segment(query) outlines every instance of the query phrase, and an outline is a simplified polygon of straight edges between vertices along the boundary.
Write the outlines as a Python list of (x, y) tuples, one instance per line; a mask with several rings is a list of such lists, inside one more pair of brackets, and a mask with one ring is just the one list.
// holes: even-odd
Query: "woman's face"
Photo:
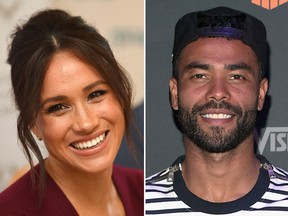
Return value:
[(58, 169), (68, 171), (79, 170), (92, 173), (99, 172), (111, 167), (115, 158), (121, 143), (125, 128), (125, 123), (123, 110), (119, 102), (109, 86), (101, 76), (98, 71), (80, 60), (73, 55), (67, 52), (60, 52), (54, 56), (50, 64), (46, 73), (40, 99), (41, 105), (33, 131), (37, 136), (42, 138), (48, 151), (49, 155), (46, 161), (52, 169)]

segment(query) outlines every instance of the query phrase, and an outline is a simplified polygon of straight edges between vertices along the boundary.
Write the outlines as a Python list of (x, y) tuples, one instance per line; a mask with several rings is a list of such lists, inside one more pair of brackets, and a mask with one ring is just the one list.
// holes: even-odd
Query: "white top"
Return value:
[(181, 164), (185, 157), (183, 156), (180, 157), (168, 168), (146, 179), (146, 191), (145, 195), (146, 203), (145, 205), (146, 215), (191, 216), (223, 215), (228, 216), (252, 216), (256, 215), (263, 216), (279, 216), (288, 215), (288, 173), (281, 169), (273, 166), (262, 156), (257, 155), (262, 164), (266, 164), (260, 169), (260, 173), (257, 182), (251, 191), (243, 197), (234, 201), (223, 203), (214, 203), (203, 200), (196, 196), (188, 190), (182, 177)]

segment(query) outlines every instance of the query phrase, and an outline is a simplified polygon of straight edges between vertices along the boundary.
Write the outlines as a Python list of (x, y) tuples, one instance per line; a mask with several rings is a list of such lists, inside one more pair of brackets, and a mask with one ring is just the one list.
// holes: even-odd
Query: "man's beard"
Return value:
[[(201, 149), (211, 153), (223, 153), (234, 149), (252, 133), (256, 122), (257, 110), (257, 105), (243, 112), (239, 106), (234, 106), (224, 101), (220, 103), (216, 103), (215, 101), (212, 101), (202, 106), (197, 106), (193, 107), (191, 112), (186, 108), (179, 105), (179, 110), (175, 114), (175, 119), (178, 127), (183, 133), (187, 137), (195, 144)], [(221, 126), (211, 126), (208, 131), (204, 131), (201, 127), (197, 120), (197, 119), (203, 111), (211, 108), (214, 109), (223, 109), (231, 111), (237, 119), (237, 123), (235, 128), (227, 131)]]

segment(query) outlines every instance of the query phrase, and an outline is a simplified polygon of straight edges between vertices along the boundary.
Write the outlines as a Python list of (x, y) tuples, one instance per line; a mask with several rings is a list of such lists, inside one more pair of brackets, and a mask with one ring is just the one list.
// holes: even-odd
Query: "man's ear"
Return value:
[(265, 78), (261, 80), (259, 87), (258, 103), (258, 111), (262, 110), (262, 109), (264, 105), (265, 99), (268, 89), (268, 80)]
[(176, 79), (172, 77), (173, 78), (170, 78), (169, 84), (170, 96), (170, 100), (171, 106), (174, 110), (178, 110), (178, 92), (177, 88), (178, 83)]

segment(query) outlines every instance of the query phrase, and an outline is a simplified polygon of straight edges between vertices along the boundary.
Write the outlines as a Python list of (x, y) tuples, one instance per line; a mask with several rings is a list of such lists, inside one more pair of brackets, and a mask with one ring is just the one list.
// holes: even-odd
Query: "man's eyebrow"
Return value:
[[(201, 62), (195, 61), (190, 63), (185, 67), (185, 71), (192, 70), (192, 69), (196, 69), (209, 70), (213, 68), (213, 66), (209, 64), (199, 63)], [(224, 69), (233, 71), (234, 70), (245, 70), (250, 71), (252, 70), (250, 66), (247, 64), (243, 62), (239, 62), (239, 63), (232, 64), (228, 64), (224, 65)]]
[(247, 64), (242, 62), (238, 63), (232, 64), (229, 64), (224, 66), (224, 70), (225, 69), (232, 71), (237, 70), (241, 70), (252, 71), (251, 67)]
[(185, 69), (183, 70), (188, 71), (194, 69), (196, 69), (209, 70), (213, 68), (213, 66), (209, 64), (207, 64), (201, 63), (197, 61), (194, 61), (190, 63), (185, 67)]

